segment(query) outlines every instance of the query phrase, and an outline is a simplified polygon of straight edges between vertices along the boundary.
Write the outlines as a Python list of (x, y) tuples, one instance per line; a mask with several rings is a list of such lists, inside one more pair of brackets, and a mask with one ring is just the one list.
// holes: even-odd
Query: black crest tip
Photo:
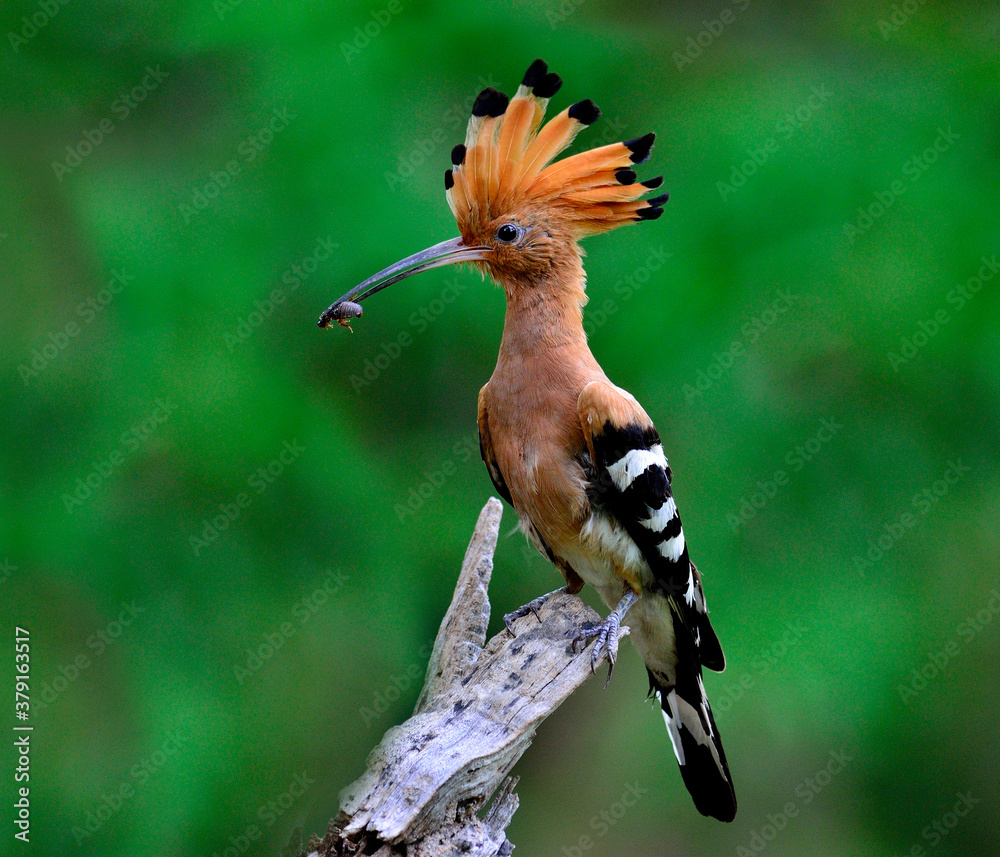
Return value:
[(451, 150), (451, 160), (453, 165), (457, 167), (463, 163), (466, 153), (466, 148), (464, 144), (458, 144)]
[(582, 124), (588, 126), (594, 123), (600, 118), (601, 112), (597, 105), (590, 98), (571, 105), (568, 112), (569, 117), (578, 121)]
[(454, 180), (452, 168), (445, 171), (445, 187), (446, 191), (451, 189), (454, 185)]
[(548, 73), (537, 82), (533, 88), (534, 95), (539, 98), (546, 99), (550, 98), (556, 94), (561, 87), (563, 82), (559, 75), (552, 73)]
[(659, 176), (642, 182), (640, 184), (649, 189), (654, 189), (660, 187), (662, 184), (664, 179), (663, 176)]
[(615, 173), (615, 177), (618, 182), (623, 185), (630, 185), (635, 183), (637, 176), (633, 170), (626, 168), (620, 168)]
[(646, 201), (652, 206), (658, 206), (662, 207), (669, 199), (669, 193), (665, 193), (661, 195), (647, 200)]
[(637, 210), (636, 215), (638, 220), (654, 220), (660, 217), (663, 212), (663, 208), (651, 206)]
[(636, 138), (624, 142), (624, 144), (632, 153), (630, 158), (633, 163), (642, 163), (648, 159), (655, 139), (655, 134), (651, 132), (641, 137)]
[(477, 96), (472, 109), (472, 116), (477, 117), (488, 116), (492, 118), (498, 117), (504, 113), (509, 101), (508, 96), (492, 87), (487, 87)]
[(547, 63), (541, 59), (536, 59), (528, 68), (522, 80), (522, 85), (531, 90), (546, 74), (548, 70)]

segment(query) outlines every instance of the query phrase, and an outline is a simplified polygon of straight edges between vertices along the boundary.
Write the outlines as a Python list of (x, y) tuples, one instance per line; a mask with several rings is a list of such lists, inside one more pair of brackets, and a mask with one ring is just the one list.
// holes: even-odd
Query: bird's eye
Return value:
[(507, 223), (500, 226), (495, 233), (498, 240), (504, 243), (512, 243), (519, 239), (523, 233), (522, 228), (514, 224)]

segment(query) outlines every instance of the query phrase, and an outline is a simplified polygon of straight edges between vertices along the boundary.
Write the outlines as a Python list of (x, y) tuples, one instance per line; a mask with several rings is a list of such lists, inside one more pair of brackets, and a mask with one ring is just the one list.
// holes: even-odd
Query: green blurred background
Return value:
[[(944, 3), (702, 4), (559, 2), (134, 3), (20, 1), (4, 6), (0, 106), (0, 277), (3, 284), (0, 584), (6, 673), (12, 675), (14, 625), (28, 627), (32, 644), (32, 845), (14, 841), (12, 739), (2, 741), (2, 853), (99, 855), (278, 854), (296, 827), (320, 834), (374, 743), (408, 714), (476, 516), (493, 490), (476, 449), (476, 395), (492, 371), (503, 319), (503, 294), (465, 269), (431, 271), (371, 300), (354, 334), (314, 326), (326, 304), (374, 271), (455, 233), (441, 179), (475, 93), (487, 83), (512, 93), (529, 62), (540, 55), (567, 81), (553, 109), (590, 96), (605, 113), (576, 147), (659, 132), (644, 178), (664, 172), (671, 199), (663, 218), (587, 241), (592, 348), (612, 379), (635, 394), (658, 424), (675, 473), (675, 490), (730, 668), (706, 679), (741, 800), (732, 826), (701, 818), (686, 793), (638, 658), (627, 643), (610, 689), (591, 680), (547, 722), (519, 766), (521, 806), (508, 833), (521, 854), (971, 855), (996, 853), (1000, 661), (997, 255), (1000, 251), (997, 5)], [(559, 584), (555, 570), (526, 547), (507, 509), (491, 592), (494, 618)], [(10, 690), (2, 722), (14, 724)]]

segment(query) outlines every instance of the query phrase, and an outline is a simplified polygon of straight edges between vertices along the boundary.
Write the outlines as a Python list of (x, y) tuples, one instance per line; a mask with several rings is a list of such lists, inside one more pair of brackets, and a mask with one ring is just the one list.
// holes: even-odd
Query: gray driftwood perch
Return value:
[(577, 597), (559, 592), (541, 609), (540, 621), (530, 614), (514, 623), (515, 637), (504, 630), (485, 643), (490, 607), (487, 593), (502, 510), (501, 502), (492, 497), (483, 508), (467, 552), (452, 602), (442, 622), (427, 669), (425, 683), (411, 719), (389, 730), (368, 758), (365, 774), (341, 792), (339, 814), (331, 823), (322, 842), (314, 836), (305, 852), (311, 857), (344, 857), (356, 854), (417, 857), (489, 857), (509, 855), (513, 849), (504, 832), (519, 804), (511, 769), (528, 748), (540, 723), (591, 675), (591, 643), (576, 653), (572, 643), (583, 624), (600, 622), (600, 617)]

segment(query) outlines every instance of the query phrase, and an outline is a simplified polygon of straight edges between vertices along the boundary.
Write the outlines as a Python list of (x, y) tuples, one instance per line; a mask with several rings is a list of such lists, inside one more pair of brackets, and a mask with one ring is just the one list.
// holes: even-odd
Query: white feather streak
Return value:
[(618, 461), (607, 468), (618, 490), (624, 492), (632, 483), (641, 474), (649, 467), (655, 465), (666, 468), (666, 461), (661, 445), (656, 445), (651, 450), (631, 449)]
[(662, 532), (677, 513), (675, 501), (673, 497), (668, 497), (660, 508), (650, 514), (650, 518), (640, 520), (641, 525), (654, 532)]
[[(662, 709), (664, 720), (679, 765), (685, 765), (685, 756), (679, 730), (680, 720), (676, 690), (672, 689), (667, 693), (667, 703), (669, 710)], [(660, 699), (659, 691), (656, 698)]]
[(685, 547), (685, 543), (683, 530), (678, 535), (665, 541), (658, 546), (658, 550), (663, 557), (675, 562), (679, 559)]

